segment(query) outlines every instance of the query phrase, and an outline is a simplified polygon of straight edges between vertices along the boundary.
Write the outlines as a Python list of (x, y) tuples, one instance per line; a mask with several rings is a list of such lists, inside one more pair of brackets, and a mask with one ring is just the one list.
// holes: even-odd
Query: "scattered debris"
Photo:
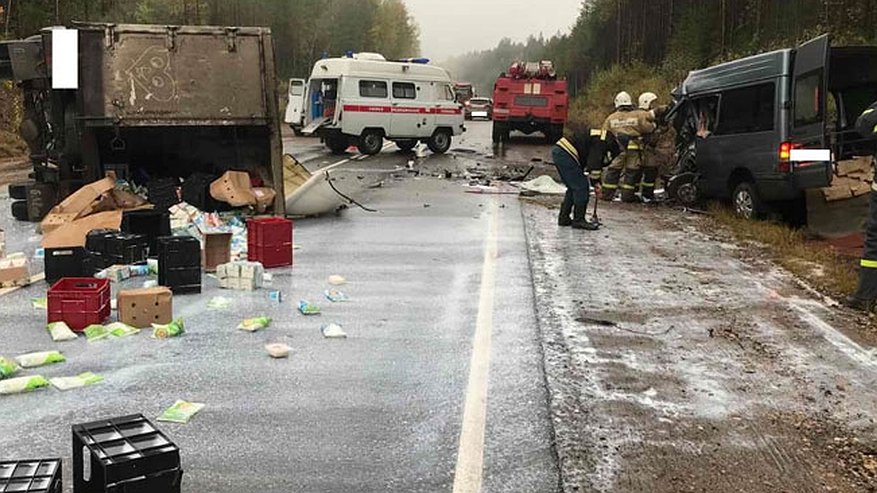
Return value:
[(209, 300), (206, 307), (213, 309), (222, 309), (229, 308), (233, 301), (229, 298), (218, 296)]
[(227, 289), (246, 290), (252, 291), (261, 288), (264, 283), (264, 268), (262, 264), (258, 262), (242, 261), (220, 264), (215, 272), (221, 288)]
[(26, 256), (22, 253), (14, 253), (5, 258), (0, 258), (0, 287), (4, 288), (25, 286), (30, 284), (30, 275), (29, 262)]
[(49, 381), (39, 375), (34, 376), (27, 376), (9, 379), (0, 381), (0, 395), (5, 395), (29, 392), (46, 387), (50, 385)]
[(239, 324), (237, 328), (248, 332), (255, 332), (269, 326), (272, 320), (268, 317), (257, 317), (255, 318), (245, 319)]
[(46, 297), (43, 297), (39, 298), (32, 298), (31, 300), (33, 308), (45, 310), (47, 307), (48, 302)]
[(60, 377), (52, 378), (49, 380), (51, 384), (59, 390), (64, 391), (96, 384), (101, 382), (105, 379), (101, 376), (91, 372), (85, 372), (76, 376), (70, 377)]
[(563, 185), (559, 184), (550, 177), (546, 175), (544, 175), (520, 184), (522, 190), (538, 194), (553, 195), (562, 195), (566, 193), (567, 188)]
[[(47, 323), (47, 329), (51, 336), (54, 342), (59, 342), (76, 340), (78, 337), (69, 327), (66, 323), (62, 321)], [(2, 376), (2, 372), (0, 372), (0, 376)]]
[(329, 284), (337, 286), (343, 285), (347, 282), (345, 278), (339, 275), (331, 275), (328, 279)]
[(19, 365), (13, 360), (4, 357), (0, 357), (0, 380), (10, 377), (19, 371), (20, 369)]
[(326, 298), (332, 302), (345, 302), (349, 300), (348, 296), (344, 293), (339, 290), (332, 288), (324, 291)]
[(84, 331), (88, 342), (93, 342), (104, 339), (110, 336), (110, 332), (105, 326), (98, 324), (93, 324), (86, 327)]
[(278, 290), (274, 290), (269, 292), (269, 300), (279, 303), (283, 302), (282, 301), (282, 292)]
[(332, 323), (321, 326), (321, 332), (325, 338), (347, 338), (347, 333), (339, 325)]
[(192, 418), (196, 414), (202, 410), (205, 406), (205, 404), (199, 403), (194, 403), (181, 400), (177, 400), (173, 405), (162, 413), (162, 415), (157, 418), (157, 421), (169, 422), (183, 424), (187, 424)]
[(273, 343), (265, 345), (265, 349), (271, 357), (276, 359), (287, 358), (292, 348), (286, 344), (282, 343)]
[(107, 325), (106, 327), (109, 332), (111, 336), (118, 338), (126, 337), (138, 334), (142, 330), (138, 328), (127, 324), (122, 322), (114, 322)]
[(300, 300), (298, 306), (298, 310), (304, 315), (315, 315), (320, 314), (321, 310), (319, 306), (310, 303), (304, 300)]
[(165, 339), (179, 336), (185, 333), (184, 325), (182, 319), (177, 319), (168, 324), (151, 324), (153, 328), (153, 333), (152, 337), (156, 339)]
[(66, 358), (58, 351), (45, 351), (41, 352), (29, 353), (15, 357), (15, 360), (20, 367), (25, 368), (33, 368), (58, 363), (65, 362)]

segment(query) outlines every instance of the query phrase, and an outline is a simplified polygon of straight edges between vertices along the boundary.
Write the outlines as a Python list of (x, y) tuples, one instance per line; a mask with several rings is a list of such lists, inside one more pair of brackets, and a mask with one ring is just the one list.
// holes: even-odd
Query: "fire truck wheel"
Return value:
[(436, 154), (443, 154), (450, 150), (452, 138), (450, 132), (444, 129), (438, 129), (428, 141), (427, 144), (431, 151)]
[(358, 147), (359, 151), (363, 154), (370, 155), (375, 155), (379, 153), (383, 146), (383, 136), (378, 130), (365, 130), (359, 140)]

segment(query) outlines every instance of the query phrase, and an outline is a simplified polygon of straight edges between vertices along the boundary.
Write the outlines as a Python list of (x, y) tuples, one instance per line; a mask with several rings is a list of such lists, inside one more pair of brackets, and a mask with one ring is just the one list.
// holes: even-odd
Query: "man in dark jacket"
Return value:
[[(865, 242), (863, 255), (860, 264), (860, 274), (857, 292), (846, 301), (848, 305), (854, 308), (865, 310), (874, 309), (877, 304), (877, 180), (872, 185), (869, 202), (869, 216), (865, 234)], [(875, 102), (859, 117), (856, 127), (859, 134), (868, 139), (877, 140), (877, 102)]]
[(561, 179), (568, 189), (561, 207), (558, 222), (559, 226), (570, 226), (575, 229), (594, 230), (598, 229), (600, 225), (586, 220), (586, 214), (590, 193), (590, 181), (587, 174), (589, 170), (597, 172), (602, 169), (603, 156), (605, 152), (605, 147), (601, 141), (602, 132), (598, 130), (592, 130), (589, 135), (578, 133), (569, 138), (565, 137), (559, 140), (552, 150), (552, 157)]

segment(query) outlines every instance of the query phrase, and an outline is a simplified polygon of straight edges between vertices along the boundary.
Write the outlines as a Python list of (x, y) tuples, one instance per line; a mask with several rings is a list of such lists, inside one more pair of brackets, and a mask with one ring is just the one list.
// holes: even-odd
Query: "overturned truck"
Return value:
[[(271, 30), (263, 28), (164, 26), (76, 23), (69, 29), (45, 29), (38, 35), (26, 39), (0, 43), (0, 79), (14, 80), (24, 95), (24, 109), (20, 132), (28, 145), (33, 169), (30, 182), (10, 185), (15, 218), (38, 222), (52, 207), (70, 193), (111, 171), (139, 186), (160, 178), (186, 178), (196, 173), (218, 176), (229, 170), (247, 171), (254, 185), (273, 188), (276, 192), (272, 212), (284, 213), (282, 152), (275, 78), (275, 64)], [(74, 79), (75, 88), (55, 88), (53, 50), (62, 50), (66, 58), (71, 50), (79, 80)], [(74, 43), (53, 43), (54, 36), (60, 31), (73, 32)]]

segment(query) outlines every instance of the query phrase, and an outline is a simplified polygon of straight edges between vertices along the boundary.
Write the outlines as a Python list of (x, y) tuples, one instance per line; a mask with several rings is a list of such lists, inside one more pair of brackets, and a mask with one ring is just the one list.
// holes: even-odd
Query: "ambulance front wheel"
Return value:
[(365, 130), (359, 140), (358, 147), (359, 151), (363, 154), (370, 155), (374, 155), (379, 154), (383, 146), (383, 137), (382, 133), (376, 130)]
[(427, 145), (432, 152), (436, 154), (444, 154), (450, 149), (452, 140), (451, 133), (447, 130), (439, 128), (427, 142)]

